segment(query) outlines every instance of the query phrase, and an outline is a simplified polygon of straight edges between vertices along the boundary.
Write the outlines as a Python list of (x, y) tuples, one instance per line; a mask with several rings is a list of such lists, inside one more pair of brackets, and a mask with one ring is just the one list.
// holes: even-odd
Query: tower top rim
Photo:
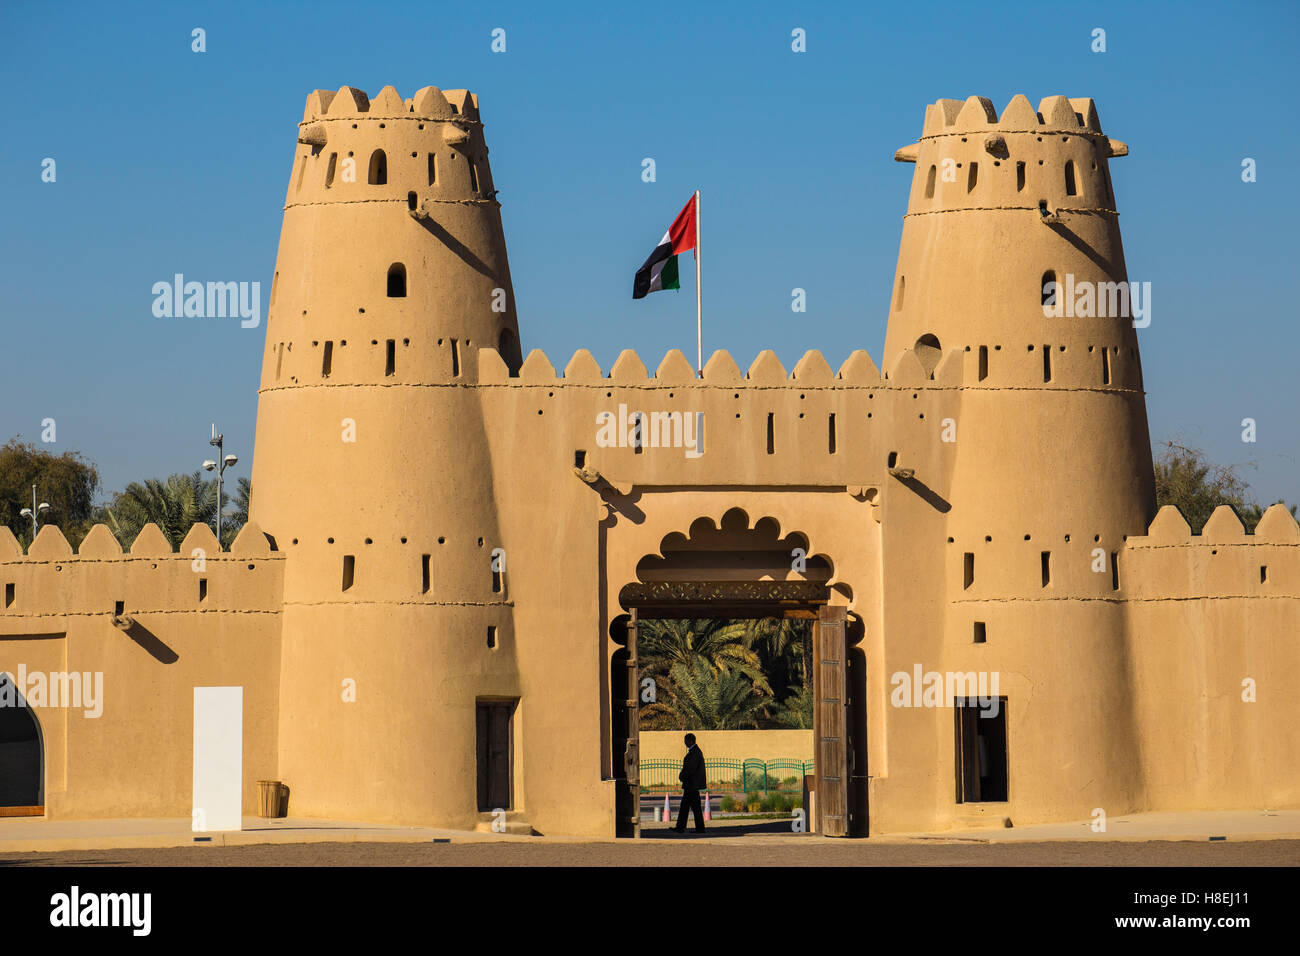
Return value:
[(360, 116), (370, 119), (408, 119), (449, 120), (471, 124), (480, 121), (479, 107), (477, 95), (466, 89), (442, 90), (434, 86), (423, 87), (410, 98), (403, 99), (392, 85), (385, 86), (372, 100), (363, 90), (345, 85), (336, 91), (317, 89), (307, 96), (302, 122)]

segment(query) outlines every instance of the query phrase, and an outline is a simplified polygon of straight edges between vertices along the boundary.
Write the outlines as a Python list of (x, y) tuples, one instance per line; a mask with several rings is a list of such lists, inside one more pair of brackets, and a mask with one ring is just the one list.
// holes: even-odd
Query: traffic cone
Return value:
[(670, 794), (666, 792), (663, 811), (663, 819), (665, 823), (671, 821), (671, 815)]
[(711, 821), (710, 799), (707, 790), (703, 795), (703, 818), (705, 822)]

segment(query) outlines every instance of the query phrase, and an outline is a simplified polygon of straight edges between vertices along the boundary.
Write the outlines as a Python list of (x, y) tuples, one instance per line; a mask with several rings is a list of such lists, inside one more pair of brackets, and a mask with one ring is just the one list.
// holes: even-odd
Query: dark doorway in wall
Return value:
[(27, 705), (18, 688), (14, 686), (8, 674), (0, 673), (0, 695), (13, 704), (0, 706), (0, 816), (40, 816), (44, 814), (43, 797), (43, 747), (39, 726), (33, 709)]
[(985, 710), (978, 698), (958, 698), (954, 701), (956, 752), (956, 802), (1004, 802), (1008, 800), (1006, 698), (1000, 697)]
[(477, 776), (477, 802), (479, 812), (512, 809), (512, 726), (517, 700), (481, 700), (476, 703)]

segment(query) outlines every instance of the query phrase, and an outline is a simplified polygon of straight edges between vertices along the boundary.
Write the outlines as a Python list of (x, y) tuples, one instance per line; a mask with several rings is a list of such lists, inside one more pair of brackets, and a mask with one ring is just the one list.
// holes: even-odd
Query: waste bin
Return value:
[(266, 818), (276, 818), (282, 816), (282, 804), (284, 791), (286, 790), (281, 781), (275, 780), (258, 780), (259, 792), (259, 817)]

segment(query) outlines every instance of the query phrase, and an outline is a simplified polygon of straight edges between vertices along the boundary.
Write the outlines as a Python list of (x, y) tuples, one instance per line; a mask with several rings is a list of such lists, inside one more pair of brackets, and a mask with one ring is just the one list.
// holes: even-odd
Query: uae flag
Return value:
[(697, 195), (693, 196), (672, 224), (657, 246), (636, 274), (634, 280), (633, 299), (639, 299), (654, 291), (680, 288), (677, 257), (681, 253), (695, 249), (697, 240)]

